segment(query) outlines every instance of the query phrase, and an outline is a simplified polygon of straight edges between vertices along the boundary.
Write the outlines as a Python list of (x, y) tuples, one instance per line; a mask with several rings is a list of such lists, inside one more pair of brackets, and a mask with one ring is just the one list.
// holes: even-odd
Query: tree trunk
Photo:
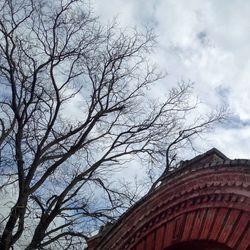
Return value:
[[(7, 222), (2, 235), (0, 242), (0, 249), (3, 250), (7, 250), (11, 249), (11, 247), (20, 237), (23, 231), (23, 223), (22, 221), (26, 211), (27, 202), (27, 198), (25, 197), (21, 197), (23, 198), (19, 198), (17, 202), (10, 212), (10, 216)], [(18, 228), (15, 234), (13, 235), (14, 230), (17, 225), (18, 223)]]

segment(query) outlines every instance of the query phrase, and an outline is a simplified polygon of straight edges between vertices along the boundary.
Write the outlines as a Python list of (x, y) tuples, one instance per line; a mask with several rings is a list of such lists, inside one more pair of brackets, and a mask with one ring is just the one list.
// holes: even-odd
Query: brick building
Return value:
[(88, 242), (88, 250), (206, 250), (250, 250), (250, 160), (231, 160), (216, 149), (211, 150), (188, 161), (182, 162), (180, 168), (168, 174), (163, 178), (160, 186), (144, 197), (126, 212), (119, 220), (116, 224), (108, 227)]

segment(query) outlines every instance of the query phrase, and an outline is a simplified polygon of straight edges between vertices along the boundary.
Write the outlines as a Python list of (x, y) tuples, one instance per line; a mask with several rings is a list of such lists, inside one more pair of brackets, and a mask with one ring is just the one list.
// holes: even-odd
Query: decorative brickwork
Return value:
[[(162, 184), (154, 191), (145, 197), (134, 206), (109, 230), (90, 241), (89, 250), (137, 250), (194, 249), (225, 249), (246, 250), (250, 249), (250, 160), (230, 160), (214, 148), (208, 152), (188, 162), (184, 162), (181, 168), (169, 174), (162, 180)], [(211, 247), (216, 244), (221, 247)]]

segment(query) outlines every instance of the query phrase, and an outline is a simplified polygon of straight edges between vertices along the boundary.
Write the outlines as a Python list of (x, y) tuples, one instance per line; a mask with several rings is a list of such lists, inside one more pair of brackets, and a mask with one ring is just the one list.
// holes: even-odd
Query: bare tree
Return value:
[[(36, 249), (81, 249), (85, 241), (98, 222), (111, 220), (127, 207), (135, 198), (129, 190), (118, 185), (112, 185), (114, 178), (112, 174), (114, 170), (125, 167), (127, 162), (136, 157), (152, 160), (157, 163), (166, 161), (166, 166), (162, 168), (162, 172), (169, 170), (179, 148), (192, 141), (193, 136), (201, 133), (223, 118), (223, 111), (189, 123), (186, 119), (195, 109), (197, 104), (190, 102), (191, 85), (183, 83), (172, 89), (164, 102), (158, 102), (149, 97), (149, 89), (152, 83), (161, 78), (155, 67), (148, 62), (147, 56), (154, 44), (154, 37), (149, 30), (144, 35), (135, 31), (127, 33), (117, 30), (114, 26), (102, 27), (89, 11), (89, 6), (79, 0), (36, 1), (32, 0), (5, 0), (0, 3), (0, 82), (1, 86), (0, 101), (0, 164), (2, 179), (7, 181), (0, 186), (4, 188), (15, 183), (18, 187), (17, 199), (13, 205), (4, 207), (8, 214), (2, 218), (1, 224), (2, 232), (0, 244), (2, 250), (22, 248), (27, 250)], [(71, 114), (73, 102), (77, 106), (76, 115)], [(156, 179), (154, 186), (158, 183)]]

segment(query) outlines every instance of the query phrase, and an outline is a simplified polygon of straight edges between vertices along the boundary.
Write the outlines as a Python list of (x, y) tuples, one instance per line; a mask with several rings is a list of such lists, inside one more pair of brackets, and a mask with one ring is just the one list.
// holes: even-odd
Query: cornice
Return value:
[(227, 160), (223, 162), (215, 162), (193, 167), (192, 166), (181, 168), (173, 172), (166, 175), (160, 186), (141, 200), (128, 211), (117, 223), (112, 229), (103, 236), (103, 240), (96, 249), (130, 249), (143, 237), (151, 231), (175, 217), (194, 210), (205, 208), (226, 207), (243, 210), (249, 213), (250, 205), (250, 200), (249, 196), (250, 188), (250, 160)]

